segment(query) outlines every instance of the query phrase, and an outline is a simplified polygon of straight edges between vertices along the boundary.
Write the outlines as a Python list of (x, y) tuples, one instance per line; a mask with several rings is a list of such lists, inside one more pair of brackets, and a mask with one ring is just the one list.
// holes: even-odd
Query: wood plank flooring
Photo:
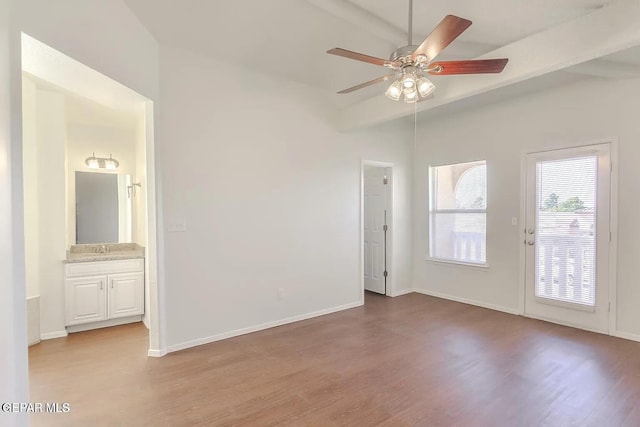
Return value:
[(640, 426), (640, 343), (605, 336), (417, 294), (391, 298), (367, 294), (366, 306), (170, 354), (160, 359), (146, 358), (147, 332), (141, 323), (74, 334), (66, 338), (47, 341), (30, 348), (31, 402), (70, 402), (71, 412), (64, 414), (37, 414), (30, 418), (33, 426), (210, 426), (253, 425), (330, 426), (335, 425), (378, 426)]

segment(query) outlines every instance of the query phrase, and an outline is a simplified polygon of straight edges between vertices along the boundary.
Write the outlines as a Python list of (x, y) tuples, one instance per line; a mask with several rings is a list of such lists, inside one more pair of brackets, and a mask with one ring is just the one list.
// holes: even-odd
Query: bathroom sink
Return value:
[(134, 243), (127, 243), (121, 244), (89, 244), (73, 245), (67, 252), (67, 257), (66, 262), (86, 262), (103, 261), (136, 258), (142, 258), (146, 255), (143, 247)]

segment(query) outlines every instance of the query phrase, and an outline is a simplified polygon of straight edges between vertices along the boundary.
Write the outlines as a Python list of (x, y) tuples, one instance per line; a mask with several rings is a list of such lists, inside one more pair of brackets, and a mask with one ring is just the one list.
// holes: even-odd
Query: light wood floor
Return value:
[(600, 426), (640, 426), (640, 344), (417, 294), (393, 298), (367, 294), (366, 306), (186, 350), (157, 359), (146, 357), (147, 329), (138, 324), (74, 334), (66, 338), (47, 341), (30, 348), (31, 402), (70, 402), (70, 414), (37, 415), (31, 418), (34, 426), (159, 426), (276, 425), (433, 426)]

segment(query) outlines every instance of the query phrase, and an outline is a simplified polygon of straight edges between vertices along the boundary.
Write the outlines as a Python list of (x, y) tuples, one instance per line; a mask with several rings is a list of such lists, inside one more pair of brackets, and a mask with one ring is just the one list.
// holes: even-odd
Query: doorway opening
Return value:
[(528, 316), (608, 334), (610, 330), (611, 305), (610, 300), (615, 284), (611, 277), (613, 236), (612, 169), (611, 143), (591, 145), (526, 154), (525, 225), (523, 231), (525, 283), (524, 312)]
[(393, 271), (392, 267), (393, 199), (393, 164), (384, 162), (362, 161), (361, 218), (361, 230), (362, 242), (361, 255), (362, 287), (364, 292), (381, 295), (392, 295), (392, 283)]
[(161, 356), (158, 297), (153, 105), (152, 101), (104, 75), (23, 33), (22, 37), (23, 173), (25, 240), (25, 272), (29, 345), (87, 330), (138, 322), (148, 329), (148, 356)]

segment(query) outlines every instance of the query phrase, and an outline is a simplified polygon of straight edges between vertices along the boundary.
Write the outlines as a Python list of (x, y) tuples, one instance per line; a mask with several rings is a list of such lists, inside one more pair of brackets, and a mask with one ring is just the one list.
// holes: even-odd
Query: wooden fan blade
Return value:
[(388, 75), (382, 76), (367, 82), (360, 84), (338, 92), (338, 94), (343, 94), (350, 93), (352, 92), (371, 85), (381, 82), (386, 81), (396, 76), (394, 75), (396, 74), (390, 74)]
[(327, 53), (348, 58), (381, 66), (391, 66), (391, 61), (386, 60), (379, 58), (355, 52), (340, 48), (334, 48), (327, 51)]
[(500, 59), (476, 60), (448, 61), (440, 61), (429, 64), (429, 69), (427, 72), (432, 75), (445, 75), (468, 74), (501, 73), (508, 62), (508, 58), (502, 58)]
[(469, 27), (472, 23), (472, 21), (452, 15), (447, 15), (429, 35), (425, 39), (413, 53), (413, 58), (415, 61), (418, 56), (422, 55), (426, 56), (426, 61), (431, 61), (445, 48)]

